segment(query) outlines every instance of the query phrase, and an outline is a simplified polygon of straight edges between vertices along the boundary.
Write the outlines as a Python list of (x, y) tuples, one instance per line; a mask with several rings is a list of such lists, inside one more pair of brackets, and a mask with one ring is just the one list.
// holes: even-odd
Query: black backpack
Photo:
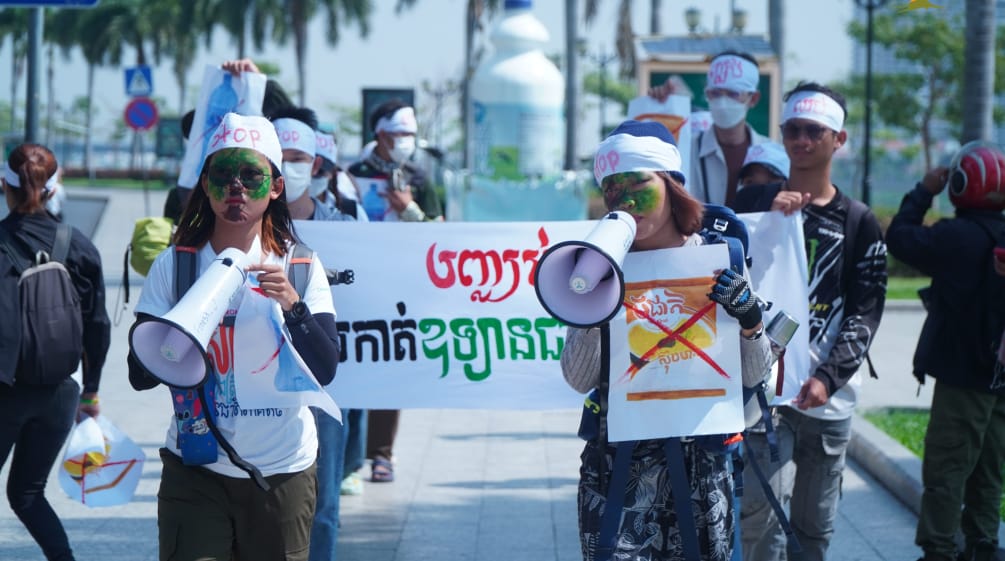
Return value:
[(83, 323), (79, 295), (64, 264), (69, 250), (72, 228), (61, 222), (57, 227), (51, 255), (38, 249), (33, 256), (23, 251), (23, 246), (12, 238), (5, 228), (0, 227), (0, 247), (7, 254), (19, 276), (18, 284), (21, 331), (19, 355), (16, 378), (19, 383), (31, 385), (54, 385), (60, 383), (76, 371), (83, 354)]

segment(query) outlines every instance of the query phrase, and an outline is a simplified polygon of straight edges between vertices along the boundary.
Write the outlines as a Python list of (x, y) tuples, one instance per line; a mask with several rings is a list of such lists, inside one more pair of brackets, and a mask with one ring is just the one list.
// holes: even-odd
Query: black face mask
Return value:
[(777, 188), (780, 190), (785, 190), (786, 181), (782, 180), (764, 184), (757, 184), (741, 185), (738, 190), (742, 189), (746, 189), (754, 187), (765, 189), (773, 189)]

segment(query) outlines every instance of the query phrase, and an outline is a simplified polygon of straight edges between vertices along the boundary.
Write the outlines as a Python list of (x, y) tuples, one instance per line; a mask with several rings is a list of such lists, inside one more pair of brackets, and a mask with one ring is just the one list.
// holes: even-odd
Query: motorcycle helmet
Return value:
[(1005, 154), (999, 146), (983, 141), (972, 141), (963, 146), (955, 155), (950, 165), (948, 184), (949, 198), (956, 208), (1000, 211), (1005, 209)]

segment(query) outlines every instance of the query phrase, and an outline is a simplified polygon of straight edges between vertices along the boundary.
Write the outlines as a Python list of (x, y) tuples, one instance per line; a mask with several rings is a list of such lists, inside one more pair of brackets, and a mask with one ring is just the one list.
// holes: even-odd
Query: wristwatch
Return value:
[(289, 311), (284, 311), (284, 317), (287, 323), (297, 323), (301, 322), (307, 318), (309, 314), (309, 311), (306, 305), (302, 300), (298, 300), (291, 308)]
[(754, 333), (749, 336), (744, 336), (745, 339), (752, 341), (758, 340), (764, 333), (764, 328), (763, 323)]

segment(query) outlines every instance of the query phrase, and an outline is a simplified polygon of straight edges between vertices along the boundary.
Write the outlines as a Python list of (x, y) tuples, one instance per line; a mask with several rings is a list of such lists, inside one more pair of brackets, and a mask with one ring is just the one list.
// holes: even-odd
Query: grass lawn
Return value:
[[(891, 408), (864, 412), (865, 418), (910, 450), (919, 457), (923, 457), (924, 449), (924, 437), (929, 421), (929, 412), (924, 410)], [(1005, 522), (1005, 496), (1002, 496), (1000, 506), (1000, 517)]]
[(918, 300), (917, 290), (927, 286), (931, 283), (930, 277), (904, 277), (892, 276), (888, 278), (887, 295), (887, 299), (892, 300)]
[[(63, 178), (63, 184), (72, 187), (92, 187), (143, 190), (143, 181), (134, 179), (122, 178), (97, 178), (93, 183), (87, 178)], [(162, 179), (147, 179), (147, 188), (152, 191), (168, 189), (174, 185), (165, 184)]]

